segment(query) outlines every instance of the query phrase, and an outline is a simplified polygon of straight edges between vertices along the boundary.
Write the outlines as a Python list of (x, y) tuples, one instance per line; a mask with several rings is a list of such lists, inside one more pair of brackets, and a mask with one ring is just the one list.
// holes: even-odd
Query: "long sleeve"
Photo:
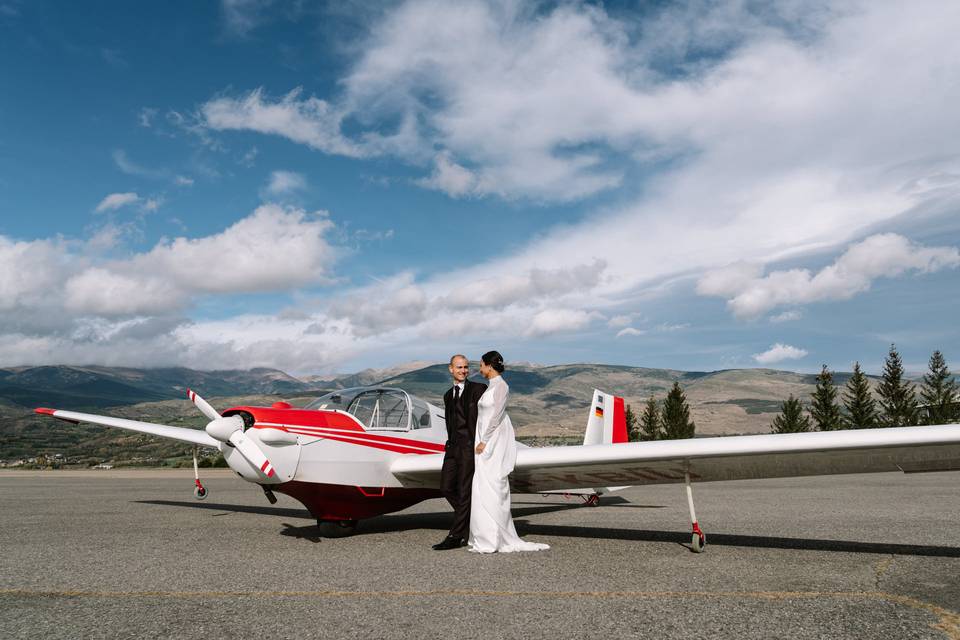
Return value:
[(498, 383), (491, 383), (487, 393), (492, 394), (492, 404), (490, 418), (482, 426), (481, 442), (488, 442), (497, 428), (502, 424), (506, 410), (506, 406), (509, 395), (509, 387), (503, 380)]

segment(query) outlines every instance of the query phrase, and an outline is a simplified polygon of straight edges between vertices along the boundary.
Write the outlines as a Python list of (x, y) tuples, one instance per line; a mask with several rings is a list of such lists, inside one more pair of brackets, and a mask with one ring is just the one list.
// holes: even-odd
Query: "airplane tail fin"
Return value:
[(624, 399), (595, 389), (586, 428), (583, 445), (623, 443), (628, 442), (628, 436), (626, 423)]

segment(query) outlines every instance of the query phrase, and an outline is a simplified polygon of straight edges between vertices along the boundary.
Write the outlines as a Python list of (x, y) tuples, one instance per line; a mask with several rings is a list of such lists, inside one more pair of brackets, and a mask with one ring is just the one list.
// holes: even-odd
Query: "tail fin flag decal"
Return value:
[(624, 443), (628, 441), (628, 437), (625, 419), (625, 408), (624, 399), (596, 390), (594, 392), (583, 443), (584, 445), (601, 444)]

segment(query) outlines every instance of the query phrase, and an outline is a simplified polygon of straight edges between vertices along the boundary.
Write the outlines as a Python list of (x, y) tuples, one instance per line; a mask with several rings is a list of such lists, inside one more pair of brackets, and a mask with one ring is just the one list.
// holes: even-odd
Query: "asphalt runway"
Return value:
[(694, 485), (698, 515), (709, 539), (705, 554), (691, 553), (683, 485), (629, 489), (595, 509), (556, 497), (514, 496), (514, 515), (521, 536), (552, 545), (546, 552), (481, 556), (461, 550), (435, 553), (429, 546), (444, 537), (451, 510), (439, 499), (362, 523), (356, 537), (321, 540), (309, 513), (288, 497), (271, 506), (259, 490), (224, 471), (204, 473), (211, 495), (204, 503), (193, 500), (191, 471), (7, 472), (0, 472), (0, 626), (2, 638), (554, 638), (960, 638), (960, 473), (884, 474)]

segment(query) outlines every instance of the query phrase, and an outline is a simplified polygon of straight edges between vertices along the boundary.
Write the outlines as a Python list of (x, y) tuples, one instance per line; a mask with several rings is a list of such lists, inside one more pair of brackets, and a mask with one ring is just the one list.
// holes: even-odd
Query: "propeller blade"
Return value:
[(219, 413), (207, 402), (201, 397), (190, 389), (188, 389), (187, 392), (188, 397), (209, 420), (215, 420), (221, 417)]
[(275, 472), (270, 462), (255, 442), (243, 434), (243, 432), (238, 430), (230, 435), (229, 440), (244, 458), (268, 477), (273, 477)]

